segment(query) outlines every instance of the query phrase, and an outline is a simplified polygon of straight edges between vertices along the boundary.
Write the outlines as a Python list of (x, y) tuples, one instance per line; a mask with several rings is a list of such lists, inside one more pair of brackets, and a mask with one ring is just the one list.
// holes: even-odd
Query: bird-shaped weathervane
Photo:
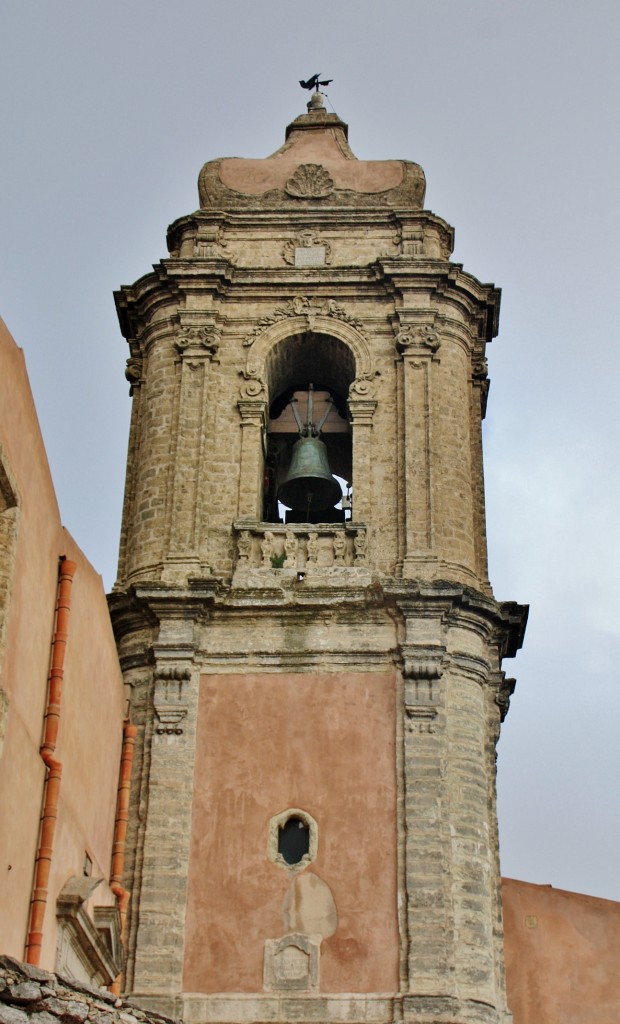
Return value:
[(332, 79), (324, 80), (320, 80), (319, 77), (320, 73), (316, 73), (306, 81), (300, 80), (299, 83), (302, 88), (309, 90), (313, 89), (318, 92), (319, 90), (319, 86), (328, 86), (333, 81)]

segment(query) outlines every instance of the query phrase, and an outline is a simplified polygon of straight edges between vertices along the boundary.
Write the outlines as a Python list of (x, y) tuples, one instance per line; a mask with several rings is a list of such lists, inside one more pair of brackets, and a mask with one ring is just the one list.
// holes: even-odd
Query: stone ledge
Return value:
[(333, 1024), (392, 1024), (399, 998), (391, 995), (337, 994), (295, 996), (266, 994), (247, 995), (243, 994), (227, 994), (199, 995), (187, 994), (179, 997), (177, 1003), (180, 1014), (188, 1024), (264, 1024), (271, 1022), (286, 1024), (293, 1022), (317, 1022)]

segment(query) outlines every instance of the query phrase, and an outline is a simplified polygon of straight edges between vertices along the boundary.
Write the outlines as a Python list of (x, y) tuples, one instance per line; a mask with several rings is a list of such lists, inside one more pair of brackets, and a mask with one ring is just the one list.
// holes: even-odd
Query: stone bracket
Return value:
[(184, 731), (183, 721), (188, 713), (188, 705), (185, 700), (184, 691), (191, 677), (191, 668), (187, 666), (162, 665), (155, 668), (154, 710), (158, 721), (155, 730), (158, 735), (182, 735)]

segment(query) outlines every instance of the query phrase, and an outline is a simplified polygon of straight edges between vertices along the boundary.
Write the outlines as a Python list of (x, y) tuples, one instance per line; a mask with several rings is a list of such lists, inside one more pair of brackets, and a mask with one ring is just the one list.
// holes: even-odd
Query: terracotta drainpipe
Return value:
[(30, 912), (29, 930), (26, 944), (25, 959), (29, 964), (38, 965), (40, 960), (43, 932), (43, 924), (48, 894), (48, 889), (61, 779), (62, 766), (54, 757), (59, 729), (65, 654), (67, 644), (72, 582), (77, 566), (63, 556), (60, 560), (55, 622), (55, 631), (52, 643), (51, 660), (48, 683), (48, 698), (45, 719), (44, 734), (40, 754), (46, 766), (46, 773), (41, 820), (39, 847), (35, 863), (34, 884)]
[[(115, 895), (120, 916), (121, 943), (124, 939), (127, 911), (131, 893), (122, 886), (125, 856), (132, 766), (137, 727), (125, 721), (124, 734), (119, 780), (110, 883), (112, 891)], [(122, 972), (110, 987), (110, 991), (118, 996), (121, 991)]]

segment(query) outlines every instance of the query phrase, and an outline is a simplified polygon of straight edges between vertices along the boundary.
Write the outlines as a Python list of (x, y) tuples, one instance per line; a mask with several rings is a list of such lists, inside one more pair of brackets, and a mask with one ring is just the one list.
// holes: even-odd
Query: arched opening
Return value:
[(278, 827), (278, 852), (288, 865), (298, 864), (309, 853), (310, 843), (310, 830), (308, 824), (298, 816), (291, 816)]
[[(273, 347), (266, 360), (266, 371), (270, 400), (265, 457), (264, 502), (264, 522), (343, 522), (352, 503), (352, 436), (347, 407), (349, 386), (355, 377), (355, 359), (349, 347), (333, 336), (308, 332), (289, 337)], [(334, 482), (335, 477), (342, 481), (337, 486)]]

